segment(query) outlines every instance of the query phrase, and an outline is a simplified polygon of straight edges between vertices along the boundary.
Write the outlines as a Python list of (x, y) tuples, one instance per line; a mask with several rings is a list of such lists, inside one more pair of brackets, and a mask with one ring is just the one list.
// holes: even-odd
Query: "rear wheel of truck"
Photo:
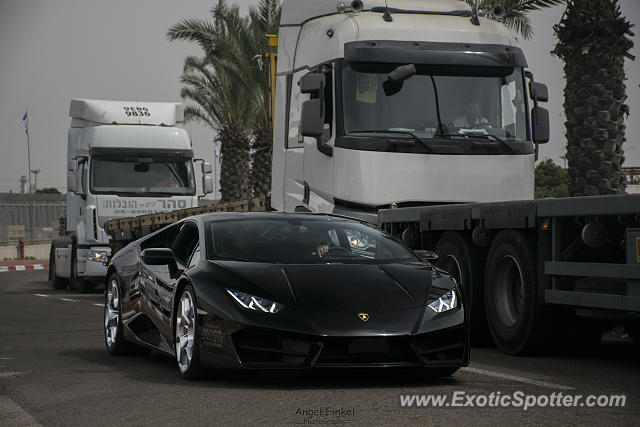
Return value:
[(492, 244), (487, 260), (485, 280), (485, 304), (489, 328), (496, 344), (505, 353), (515, 355), (529, 352), (535, 349), (545, 330), (545, 320), (537, 303), (537, 286), (535, 241), (524, 233), (513, 230), (503, 230), (497, 235)]
[(58, 290), (63, 290), (67, 289), (69, 283), (68, 279), (57, 276), (56, 271), (54, 249), (52, 248), (50, 256), (49, 265), (49, 279), (51, 282), (53, 289)]
[(474, 345), (485, 345), (491, 343), (491, 336), (487, 324), (483, 293), (483, 282), (484, 256), (478, 247), (467, 237), (452, 231), (446, 231), (437, 242), (435, 250), (439, 257), (436, 265), (446, 271), (455, 278), (462, 288), (464, 302), (470, 309), (471, 340)]
[(77, 263), (74, 262), (73, 267), (73, 273), (71, 281), (69, 285), (70, 289), (78, 290), (82, 293), (88, 293), (92, 292), (95, 288), (95, 283), (78, 276), (77, 271)]

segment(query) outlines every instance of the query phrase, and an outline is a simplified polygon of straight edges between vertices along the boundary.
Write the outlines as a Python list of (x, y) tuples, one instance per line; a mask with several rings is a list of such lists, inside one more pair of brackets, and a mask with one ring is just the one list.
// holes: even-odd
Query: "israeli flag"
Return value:
[(25, 113), (22, 119), (24, 123), (25, 132), (27, 136), (29, 135), (28, 132), (28, 117), (27, 110), (25, 110)]

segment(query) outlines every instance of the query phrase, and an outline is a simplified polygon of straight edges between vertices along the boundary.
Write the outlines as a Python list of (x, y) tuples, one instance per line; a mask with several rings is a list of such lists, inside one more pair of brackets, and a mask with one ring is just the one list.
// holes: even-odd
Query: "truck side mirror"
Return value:
[(214, 189), (214, 185), (213, 178), (210, 176), (205, 175), (203, 178), (203, 183), (204, 195), (208, 194), (213, 193)]
[(536, 106), (531, 110), (532, 126), (532, 132), (533, 142), (536, 144), (544, 144), (548, 142), (550, 138), (550, 126), (549, 111), (542, 107)]
[(74, 194), (77, 190), (76, 181), (76, 172), (77, 164), (76, 160), (69, 160), (68, 164), (67, 175), (67, 191)]
[(303, 136), (314, 137), (318, 138), (322, 135), (324, 128), (324, 107), (321, 99), (314, 99), (303, 102), (301, 110), (300, 131)]
[(203, 175), (209, 174), (212, 173), (213, 169), (212, 168), (212, 164), (209, 162), (203, 162), (201, 166), (202, 171)]
[(530, 92), (530, 96), (532, 100), (540, 102), (547, 102), (549, 97), (548, 94), (548, 89), (546, 85), (541, 83), (531, 81), (529, 86)]
[(72, 161), (76, 164), (75, 165), (72, 173), (74, 193), (83, 197), (84, 198), (86, 194), (85, 184), (86, 180), (85, 176), (86, 172), (87, 158), (77, 158)]
[(300, 78), (300, 89), (302, 94), (311, 94), (311, 99), (303, 102), (301, 110), (300, 127), (300, 133), (304, 136), (319, 138), (322, 134), (324, 129), (324, 102), (323, 98), (325, 83), (325, 75), (320, 73), (309, 73)]
[(301, 77), (300, 81), (301, 93), (306, 94), (315, 94), (317, 95), (322, 93), (324, 89), (325, 83), (325, 75), (320, 73), (309, 73)]

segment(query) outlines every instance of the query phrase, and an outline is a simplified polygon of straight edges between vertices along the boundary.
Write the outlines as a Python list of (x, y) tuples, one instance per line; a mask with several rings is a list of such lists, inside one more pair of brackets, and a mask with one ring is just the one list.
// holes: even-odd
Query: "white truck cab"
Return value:
[[(512, 33), (496, 20), (476, 15), (465, 2), (454, 0), (388, 0), (357, 0), (350, 2), (331, 0), (284, 0), (278, 52), (271, 203), (275, 210), (347, 213), (373, 216), (380, 207), (470, 202), (533, 199), (535, 146), (548, 141), (548, 113), (536, 104), (546, 100), (546, 86), (533, 82), (524, 55)], [(527, 92), (535, 102), (532, 111), (528, 103)], [(532, 115), (537, 121), (532, 130)]]
[(92, 288), (94, 279), (103, 280), (106, 273), (106, 262), (110, 254), (109, 237), (103, 230), (104, 222), (112, 219), (198, 206), (194, 162), (198, 160), (202, 161), (203, 193), (212, 193), (211, 165), (200, 159), (194, 159), (190, 138), (183, 128), (183, 105), (178, 103), (132, 102), (74, 99), (70, 107), (71, 125), (68, 135), (67, 205), (66, 236), (52, 244), (50, 278), (61, 289), (73, 278), (74, 285), (86, 290)]

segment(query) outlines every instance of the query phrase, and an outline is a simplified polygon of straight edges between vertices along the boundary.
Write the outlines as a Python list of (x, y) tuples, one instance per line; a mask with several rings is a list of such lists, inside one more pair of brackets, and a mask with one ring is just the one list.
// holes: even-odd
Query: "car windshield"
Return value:
[(195, 183), (191, 159), (183, 158), (157, 157), (129, 158), (106, 156), (93, 156), (91, 164), (91, 190), (93, 194), (146, 195), (195, 195)]
[(419, 261), (413, 253), (393, 238), (374, 227), (359, 222), (341, 218), (319, 219), (294, 219), (286, 218), (226, 220), (211, 222), (206, 225), (208, 243), (207, 258), (272, 263), (295, 264), (324, 263), (382, 263)]
[(390, 136), (401, 138), (418, 138), (428, 140), (445, 136), (450, 139), (493, 136), (505, 141), (525, 141), (527, 137), (526, 107), (523, 86), (522, 68), (486, 67), (431, 67), (415, 64), (416, 74), (410, 77), (391, 91), (385, 91), (384, 83), (389, 73), (402, 64), (379, 64), (349, 63), (343, 69), (342, 76), (345, 135), (352, 136), (380, 135), (386, 129)]

